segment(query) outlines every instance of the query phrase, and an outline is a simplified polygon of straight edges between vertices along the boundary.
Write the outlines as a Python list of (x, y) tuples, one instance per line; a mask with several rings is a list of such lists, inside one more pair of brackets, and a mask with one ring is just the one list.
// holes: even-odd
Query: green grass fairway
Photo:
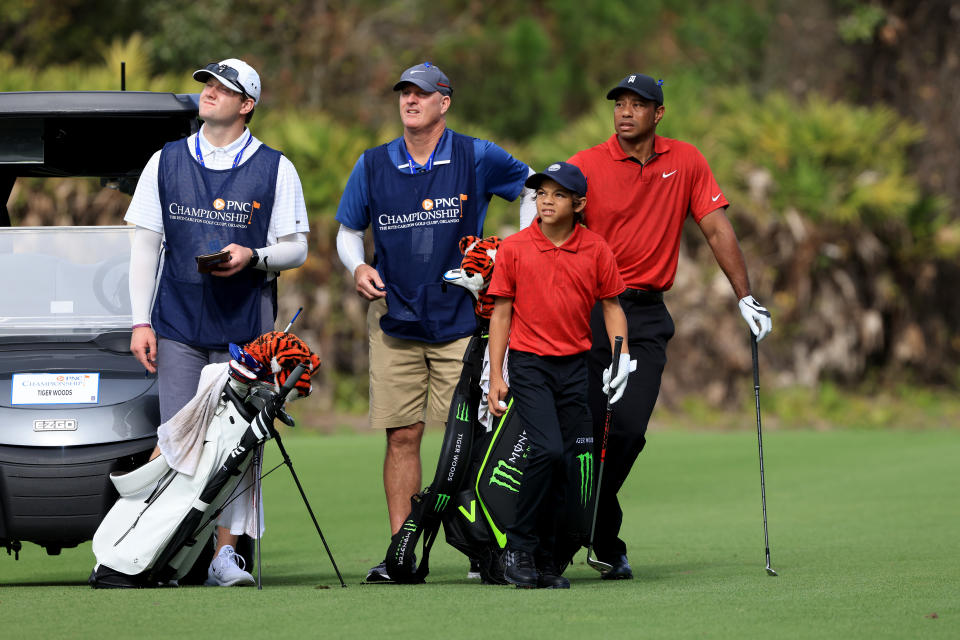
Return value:
[[(282, 468), (265, 480), (267, 531), (263, 546), (264, 590), (191, 588), (144, 591), (93, 591), (84, 583), (94, 561), (88, 544), (48, 558), (39, 547), (27, 545), (19, 562), (0, 556), (0, 617), (4, 638), (267, 638), (573, 638), (702, 637), (713, 638), (960, 638), (960, 500), (960, 431), (784, 431), (765, 434), (765, 455), (770, 538), (776, 578), (765, 575), (756, 436), (750, 433), (698, 433), (671, 431), (654, 433), (623, 493), (626, 538), (637, 579), (606, 584), (585, 563), (582, 551), (567, 574), (573, 583), (570, 591), (519, 591), (509, 587), (482, 586), (465, 578), (467, 560), (440, 539), (435, 547), (427, 586), (359, 585), (367, 568), (381, 560), (389, 539), (380, 477), (383, 446), (382, 435), (299, 435), (286, 430), (285, 442), (349, 587), (341, 589), (288, 473)], [(426, 482), (432, 476), (440, 439), (434, 432), (425, 446)], [(270, 444), (271, 460), (280, 458)]]

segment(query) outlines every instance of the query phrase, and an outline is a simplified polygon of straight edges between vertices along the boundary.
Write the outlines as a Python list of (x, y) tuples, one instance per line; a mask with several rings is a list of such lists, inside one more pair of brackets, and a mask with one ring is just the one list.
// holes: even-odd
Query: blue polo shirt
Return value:
[[(479, 197), (476, 202), (481, 227), (475, 230), (474, 235), (482, 235), (482, 223), (492, 196), (496, 195), (508, 201), (513, 201), (519, 196), (529, 172), (527, 165), (514, 158), (495, 143), (479, 139), (473, 139), (476, 186)], [(367, 180), (362, 154), (353, 169), (341, 198), (335, 219), (346, 227), (356, 230), (365, 230), (370, 224), (369, 195), (367, 189)], [(410, 164), (402, 137), (387, 143), (387, 151), (398, 172), (410, 173)], [(453, 150), (451, 130), (447, 128), (442, 135), (433, 157), (433, 168), (450, 164)], [(426, 168), (414, 162), (413, 171)]]

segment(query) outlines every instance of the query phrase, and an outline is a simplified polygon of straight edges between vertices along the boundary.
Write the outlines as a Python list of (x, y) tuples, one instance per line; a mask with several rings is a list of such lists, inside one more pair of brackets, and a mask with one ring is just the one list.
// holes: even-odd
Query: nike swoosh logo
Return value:
[(669, 173), (663, 172), (661, 177), (665, 179), (671, 176), (677, 172), (677, 170), (675, 170)]
[(415, 70), (410, 72), (412, 76), (412, 74), (419, 73), (423, 72), (423, 70)]
[(712, 197), (712, 201), (715, 202), (719, 199), (722, 194), (720, 193), (716, 194), (718, 195)]

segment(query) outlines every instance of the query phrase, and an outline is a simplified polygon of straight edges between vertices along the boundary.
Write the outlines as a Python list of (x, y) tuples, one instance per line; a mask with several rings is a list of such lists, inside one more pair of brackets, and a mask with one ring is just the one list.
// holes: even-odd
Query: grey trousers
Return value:
[[(230, 361), (229, 351), (213, 350), (195, 347), (169, 339), (158, 337), (157, 360), (157, 373), (161, 424), (174, 416), (196, 393), (202, 368), (208, 364)], [(261, 300), (261, 319), (260, 334), (274, 330), (273, 307), (269, 287), (264, 289), (265, 294)]]

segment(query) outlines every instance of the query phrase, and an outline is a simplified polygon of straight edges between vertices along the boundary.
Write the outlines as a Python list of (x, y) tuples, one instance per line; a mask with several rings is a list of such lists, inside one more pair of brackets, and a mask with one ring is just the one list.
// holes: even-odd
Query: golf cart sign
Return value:
[(99, 398), (99, 373), (27, 373), (12, 375), (12, 397), (11, 404), (16, 405), (97, 403)]

